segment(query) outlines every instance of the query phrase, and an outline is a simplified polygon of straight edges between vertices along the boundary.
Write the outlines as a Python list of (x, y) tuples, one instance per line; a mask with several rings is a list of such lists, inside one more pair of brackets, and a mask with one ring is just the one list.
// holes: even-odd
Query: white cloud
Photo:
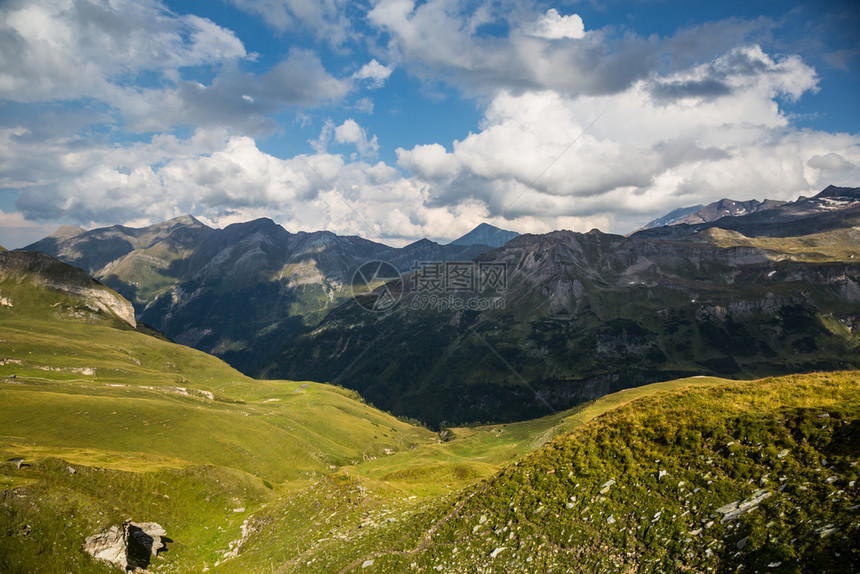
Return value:
[[(0, 60), (0, 99), (29, 103), (52, 101), (102, 101), (110, 115), (101, 120), (137, 132), (168, 130), (175, 126), (228, 126), (242, 133), (258, 134), (271, 133), (276, 127), (270, 116), (282, 106), (316, 105), (341, 99), (354, 87), (351, 78), (337, 79), (325, 70), (318, 55), (306, 49), (293, 48), (285, 58), (260, 75), (239, 72), (239, 63), (252, 58), (234, 33), (202, 17), (172, 13), (158, 0), (117, 0), (112, 2), (35, 0), (7, 2), (0, 7), (0, 52), (17, 56)], [(214, 78), (206, 84), (187, 78), (188, 69), (206, 67)]]
[(380, 0), (368, 14), (368, 21), (388, 34), (388, 59), (416, 74), (467, 88), (480, 94), (493, 94), (500, 90), (528, 90), (551, 89), (573, 94), (593, 94), (619, 91), (663, 66), (665, 50), (658, 40), (635, 37), (611, 38), (605, 33), (590, 32), (574, 44), (556, 41), (526, 33), (534, 25), (535, 14), (525, 10), (531, 3), (506, 2), (503, 7), (492, 11), (501, 13), (511, 31), (507, 37), (480, 34), (481, 24), (486, 23), (488, 10), (469, 11), (467, 6), (446, 0), (429, 0), (417, 6), (410, 0)]
[[(692, 62), (706, 61), (739, 45), (754, 43), (749, 38), (767, 36), (778, 24), (766, 18), (751, 20), (728, 19), (680, 30), (673, 36), (639, 36), (620, 26), (586, 31), (578, 14), (562, 16), (555, 8), (539, 14), (534, 1), (502, 1), (496, 2), (459, 3), (448, 0), (378, 0), (367, 16), (368, 22), (385, 33), (387, 60), (426, 80), (445, 82), (478, 97), (492, 97), (500, 91), (513, 92), (551, 90), (570, 96), (614, 94), (627, 90), (636, 82), (656, 76), (688, 69)], [(489, 22), (500, 24), (509, 31), (503, 36), (482, 33), (482, 25)]]
[(0, 97), (14, 101), (66, 100), (87, 97), (102, 99), (117, 91), (112, 87), (117, 77), (131, 76), (143, 71), (168, 71), (183, 67), (235, 61), (246, 56), (243, 44), (233, 33), (206, 19), (192, 15), (178, 16), (169, 12), (156, 0), (118, 0), (108, 3), (37, 0), (13, 0), (0, 7), (0, 52), (17, 56), (4, 58), (0, 64)]
[(335, 128), (334, 133), (335, 142), (343, 144), (354, 144), (361, 156), (375, 156), (378, 152), (378, 142), (375, 134), (369, 141), (365, 130), (356, 122), (350, 118), (345, 121), (339, 126)]
[(354, 119), (350, 118), (337, 127), (330, 118), (325, 123), (317, 139), (309, 142), (318, 154), (327, 154), (329, 145), (332, 141), (338, 144), (344, 144), (355, 145), (358, 154), (353, 154), (352, 159), (355, 160), (358, 156), (365, 157), (373, 157), (378, 153), (379, 145), (375, 135), (368, 140), (366, 132)]
[[(480, 131), (454, 143), (450, 153), (436, 144), (398, 150), (398, 163), (417, 179), (428, 183), (433, 205), (471, 198), (487, 205), (489, 216), (522, 220), (531, 217), (546, 223), (561, 223), (561, 216), (603, 222), (602, 229), (626, 232), (680, 205), (708, 202), (727, 197), (738, 199), (795, 199), (797, 195), (814, 193), (831, 183), (850, 185), (860, 180), (860, 136), (792, 130), (777, 102), (779, 96), (798, 97), (816, 87), (815, 71), (796, 58), (773, 59), (756, 46), (745, 47), (685, 71), (636, 83), (627, 90), (613, 95), (572, 97), (548, 90), (518, 93), (502, 92), (488, 104)], [(695, 86), (714, 78), (728, 88), (713, 90)], [(660, 90), (666, 86), (683, 86), (684, 91), (668, 97)]]
[(289, 31), (303, 33), (312, 33), (318, 40), (324, 40), (333, 46), (340, 46), (354, 35), (348, 16), (351, 0), (227, 0), (238, 8), (248, 13), (259, 17), (269, 27), (282, 34)]
[(411, 150), (397, 149), (398, 164), (426, 179), (433, 180), (440, 180), (451, 179), (458, 173), (460, 166), (456, 158), (447, 152), (444, 146), (437, 144), (418, 145)]
[(368, 115), (373, 114), (374, 108), (374, 102), (370, 97), (365, 97), (357, 100), (354, 105), (353, 108), (357, 111)]
[(359, 80), (370, 80), (370, 86), (373, 88), (379, 88), (383, 86), (393, 71), (392, 67), (382, 65), (375, 58), (356, 72), (353, 77)]
[[(316, 52), (295, 48), (268, 70), (251, 74), (240, 64), (249, 57), (235, 34), (207, 20), (172, 13), (156, 0), (102, 2), (7, 1), (0, 9), (0, 50), (23, 57), (0, 62), (0, 96), (20, 102), (93, 99), (85, 110), (52, 117), (52, 110), (0, 123), (0, 188), (21, 194), (16, 205), (26, 217), (3, 213), (0, 220), (27, 230), (30, 221), (62, 220), (90, 227), (125, 222), (155, 222), (188, 212), (217, 225), (268, 215), (292, 230), (324, 229), (399, 242), (423, 237), (452, 240), (484, 220), (526, 233), (563, 228), (627, 231), (676, 207), (726, 198), (788, 199), (817, 192), (828, 184), (856, 185), (860, 177), (860, 136), (795, 129), (779, 102), (796, 100), (817, 89), (816, 71), (797, 56), (773, 56), (745, 39), (751, 28), (768, 28), (766, 23), (723, 22), (680, 32), (671, 38), (644, 38), (605, 30), (585, 30), (580, 18), (550, 10), (542, 15), (529, 3), (378, 0), (366, 19), (387, 42), (373, 60), (341, 79), (328, 72)], [(356, 87), (379, 88), (387, 81), (396, 65), (423, 81), (439, 79), (480, 98), (484, 115), (478, 129), (457, 141), (430, 142), (397, 151), (397, 167), (375, 160), (381, 146), (375, 134), (353, 118), (325, 121), (312, 145), (313, 155), (282, 158), (263, 152), (255, 137), (272, 133), (282, 107), (342, 103)], [(348, 32), (331, 11), (340, 1), (234, 0), (243, 10), (275, 17), (271, 25), (285, 32), (315, 21)], [(80, 135), (93, 123), (157, 134), (136, 143), (116, 144)], [(374, 102), (366, 97), (342, 107), (371, 114)], [(187, 66), (204, 66), (206, 81), (187, 75)], [(490, 24), (505, 24), (507, 36), (482, 32)], [(181, 125), (194, 131), (188, 138), (163, 132)]]
[[(94, 145), (83, 150), (70, 141), (45, 144), (24, 139), (25, 133), (8, 129), (0, 140), (1, 167), (31, 163), (22, 173), (34, 173), (35, 159), (47, 155), (56, 159), (39, 181), (17, 182), (14, 169), (2, 184), (22, 190), (17, 206), (30, 219), (71, 221), (89, 227), (127, 222), (157, 222), (188, 211), (217, 226), (267, 215), (294, 231), (324, 229), (400, 243), (424, 236), (451, 240), (484, 220), (526, 233), (565, 228), (626, 232), (675, 207), (727, 197), (788, 199), (818, 191), (830, 183), (851, 185), (860, 178), (860, 136), (789, 130), (785, 119), (771, 100), (773, 84), (751, 76), (745, 87), (719, 98), (667, 103), (655, 98), (649, 82), (641, 82), (621, 95), (571, 98), (547, 91), (499, 95), (488, 105), (482, 129), (447, 148), (435, 143), (398, 151), (398, 164), (411, 172), (407, 178), (392, 166), (333, 154), (325, 149), (331, 142), (367, 150), (377, 146), (356, 121), (328, 122), (315, 155), (283, 159), (262, 152), (252, 138), (232, 135), (226, 130), (199, 129), (192, 137), (156, 136), (151, 141), (122, 148)], [(601, 110), (608, 111), (582, 136), (582, 131)]]
[(564, 39), (582, 39), (585, 35), (584, 24), (581, 17), (576, 14), (565, 16), (561, 16), (555, 8), (549, 10), (531, 25), (525, 27), (525, 32), (529, 35), (553, 40)]

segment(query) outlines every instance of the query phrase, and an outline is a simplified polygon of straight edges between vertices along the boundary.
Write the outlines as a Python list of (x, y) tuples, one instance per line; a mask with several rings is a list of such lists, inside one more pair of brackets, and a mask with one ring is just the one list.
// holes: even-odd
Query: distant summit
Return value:
[(642, 229), (649, 229), (673, 225), (684, 224), (694, 225), (704, 223), (710, 223), (724, 217), (735, 217), (747, 215), (779, 207), (785, 204), (785, 202), (770, 200), (765, 200), (761, 202), (756, 200), (740, 201), (729, 199), (723, 199), (704, 206), (700, 205), (676, 209), (669, 213), (646, 224)]
[[(661, 227), (644, 228), (629, 236), (641, 238), (679, 238), (715, 227), (738, 232), (748, 237), (793, 237), (860, 226), (860, 188), (854, 188), (830, 186), (813, 197), (800, 196), (796, 201), (788, 202), (765, 201), (760, 203), (754, 211), (736, 215), (726, 215), (706, 222), (692, 223), (679, 222)], [(738, 203), (752, 204), (752, 202), (733, 202)]]
[(504, 230), (486, 223), (481, 223), (471, 231), (459, 238), (451, 242), (450, 245), (458, 245), (462, 246), (473, 245), (485, 245), (493, 247), (502, 247), (510, 240), (518, 236), (518, 232)]
[(68, 225), (61, 225), (55, 232), (48, 236), (55, 239), (60, 240), (68, 239), (77, 236), (86, 231), (84, 228), (76, 226)]
[(648, 229), (672, 225), (680, 222), (684, 218), (702, 209), (705, 205), (699, 204), (694, 206), (677, 208), (665, 215), (651, 221), (644, 226), (643, 229)]
[[(831, 185), (812, 197), (801, 196), (795, 201), (789, 202), (770, 200), (759, 201), (755, 200), (739, 201), (724, 199), (712, 203), (706, 206), (695, 206), (676, 209), (665, 215), (650, 222), (638, 231), (656, 230), (660, 228), (685, 225), (694, 226), (710, 225), (724, 218), (734, 218), (731, 220), (721, 221), (718, 225), (723, 228), (736, 230), (748, 235), (756, 235), (758, 227), (765, 225), (780, 225), (792, 222), (794, 226), (791, 230), (783, 230), (784, 234), (799, 234), (816, 232), (815, 228), (803, 229), (794, 224), (805, 217), (813, 217), (814, 222), (820, 223), (816, 216), (822, 214), (835, 212), (852, 217), (856, 215), (855, 211), (860, 209), (860, 188), (841, 187)], [(657, 231), (657, 233), (669, 232), (669, 230)], [(772, 230), (767, 233), (780, 234)]]

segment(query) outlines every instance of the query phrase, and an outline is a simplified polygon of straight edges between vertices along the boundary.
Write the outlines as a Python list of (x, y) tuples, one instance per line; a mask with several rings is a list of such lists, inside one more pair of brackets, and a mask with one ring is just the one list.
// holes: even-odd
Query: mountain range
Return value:
[[(42, 251), (83, 269), (133, 302), (138, 320), (151, 325), (174, 340), (214, 354), (244, 372), (258, 376), (329, 381), (357, 390), (379, 407), (435, 425), (490, 420), (520, 420), (566, 408), (622, 388), (699, 373), (741, 377), (860, 366), (855, 328), (860, 312), (860, 276), (856, 259), (860, 221), (860, 189), (830, 187), (815, 196), (791, 202), (719, 202), (696, 217), (735, 214), (699, 223), (683, 223), (643, 230), (628, 237), (597, 232), (516, 235), (484, 225), (446, 246), (424, 239), (400, 249), (324, 231), (291, 233), (266, 218), (215, 230), (188, 216), (140, 229), (118, 226), (88, 231), (68, 227), (24, 249)], [(358, 267), (370, 261), (388, 262), (404, 277), (394, 284), (377, 287), (401, 302), (382, 313), (370, 313), (350, 288)], [(491, 289), (481, 282), (496, 272)]]
[(347, 302), (330, 312), (314, 330), (290, 341), (259, 372), (266, 376), (332, 381), (355, 389), (379, 407), (435, 424), (517, 419), (545, 415), (629, 386), (699, 374), (745, 378), (787, 373), (860, 367), (860, 344), (856, 329), (860, 315), (860, 189), (828, 188), (816, 197), (749, 214), (696, 225), (683, 224), (643, 231), (627, 237), (599, 232), (577, 233), (562, 230), (542, 235), (522, 235), (475, 258), (475, 266), (501, 266), (508, 272), (504, 288), (495, 292), (421, 290), (419, 271), (404, 283), (401, 303), (388, 313), (367, 314), (359, 302)]
[(80, 268), (128, 298), (134, 304), (138, 318), (160, 330), (174, 340), (220, 357), (247, 373), (289, 339), (315, 325), (329, 311), (352, 296), (351, 282), (358, 267), (367, 261), (382, 260), (394, 265), (400, 272), (407, 272), (418, 261), (468, 260), (491, 248), (464, 237), (456, 244), (443, 245), (424, 239), (398, 249), (354, 236), (339, 236), (327, 231), (291, 233), (267, 218), (214, 229), (187, 215), (144, 228), (116, 226), (85, 231), (68, 225), (23, 250), (40, 251)]
[(738, 201), (727, 199), (722, 199), (706, 206), (700, 205), (675, 209), (669, 213), (646, 224), (642, 229), (648, 229), (680, 224), (690, 224), (709, 223), (725, 217), (731, 217), (742, 216), (778, 207), (787, 202), (768, 200), (760, 201), (756, 200)]

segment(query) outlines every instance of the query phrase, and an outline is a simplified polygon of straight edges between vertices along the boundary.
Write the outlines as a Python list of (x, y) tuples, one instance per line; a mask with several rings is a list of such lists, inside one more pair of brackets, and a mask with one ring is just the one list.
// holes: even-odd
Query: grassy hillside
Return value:
[[(79, 551), (85, 537), (126, 518), (160, 522), (177, 542), (165, 563), (182, 571), (197, 571), (203, 563), (214, 563), (228, 547), (248, 512), (290, 491), (304, 487), (338, 466), (360, 464), (362, 460), (435, 440), (434, 434), (365, 405), (354, 392), (309, 382), (257, 381), (247, 378), (218, 359), (168, 341), (91, 305), (89, 299), (48, 286), (62, 277), (3, 270), (0, 285), (0, 460), (23, 459), (22, 467), (10, 462), (0, 466), (0, 530), (6, 538), (0, 546), (0, 572), (93, 571), (95, 563)], [(94, 293), (107, 289), (91, 282)], [(77, 272), (63, 265), (61, 274)]]
[[(394, 529), (383, 538), (393, 542), (361, 556), (346, 571), (378, 572), (415, 571), (478, 572), (713, 572), (852, 572), (860, 568), (860, 522), (858, 516), (857, 464), (860, 448), (856, 439), (860, 417), (860, 377), (855, 373), (835, 373), (716, 385), (648, 396), (607, 413), (565, 435), (435, 509), (415, 518), (426, 527), (417, 533)], [(393, 543), (399, 533), (407, 538)]]
[[(113, 313), (94, 307), (86, 297), (49, 286), (72, 277), (96, 292), (110, 292), (66, 265), (35, 273), (4, 270), (0, 281), (0, 453), (0, 517), (0, 572), (108, 571), (79, 550), (84, 537), (127, 519), (160, 522), (174, 542), (151, 569), (190, 573), (223, 560), (232, 543), (240, 539), (243, 522), (283, 510), (276, 523), (283, 546), (274, 556), (294, 559), (295, 543), (312, 535), (305, 522), (308, 509), (319, 505), (319, 490), (342, 484), (363, 486), (363, 497), (371, 507), (377, 504), (419, 508), (497, 471), (501, 466), (549, 439), (561, 415), (533, 423), (483, 429), (454, 429), (456, 440), (443, 443), (435, 433), (368, 406), (352, 391), (311, 382), (251, 380), (214, 357), (173, 343), (141, 324), (137, 329)], [(341, 526), (362, 520), (361, 512), (338, 513), (335, 522)], [(272, 547), (258, 544), (254, 546), (269, 556)], [(344, 498), (336, 495), (334, 504), (339, 508)]]
[[(0, 387), (7, 397), (0, 415), (0, 434), (32, 443), (64, 447), (98, 448), (121, 452), (142, 452), (202, 463), (224, 465), (280, 481), (327, 472), (330, 465), (350, 464), (385, 448), (397, 450), (433, 434), (401, 422), (362, 403), (354, 392), (312, 383), (254, 381), (217, 359), (146, 332), (145, 326), (137, 330), (116, 317), (94, 309), (78, 297), (23, 278), (9, 277), (0, 283), (0, 293), (9, 304), (0, 306), (0, 377), (16, 377)], [(282, 462), (283, 455), (292, 458), (288, 466)]]

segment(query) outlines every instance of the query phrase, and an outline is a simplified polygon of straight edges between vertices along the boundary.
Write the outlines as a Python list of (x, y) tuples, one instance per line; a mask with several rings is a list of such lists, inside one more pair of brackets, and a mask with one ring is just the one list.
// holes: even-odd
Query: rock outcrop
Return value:
[(128, 572), (144, 570), (148, 566), (152, 556), (156, 556), (159, 550), (165, 546), (166, 538), (166, 533), (163, 527), (154, 522), (137, 523), (127, 520), (122, 526), (113, 525), (100, 533), (87, 537), (81, 548), (95, 558), (113, 564)]

